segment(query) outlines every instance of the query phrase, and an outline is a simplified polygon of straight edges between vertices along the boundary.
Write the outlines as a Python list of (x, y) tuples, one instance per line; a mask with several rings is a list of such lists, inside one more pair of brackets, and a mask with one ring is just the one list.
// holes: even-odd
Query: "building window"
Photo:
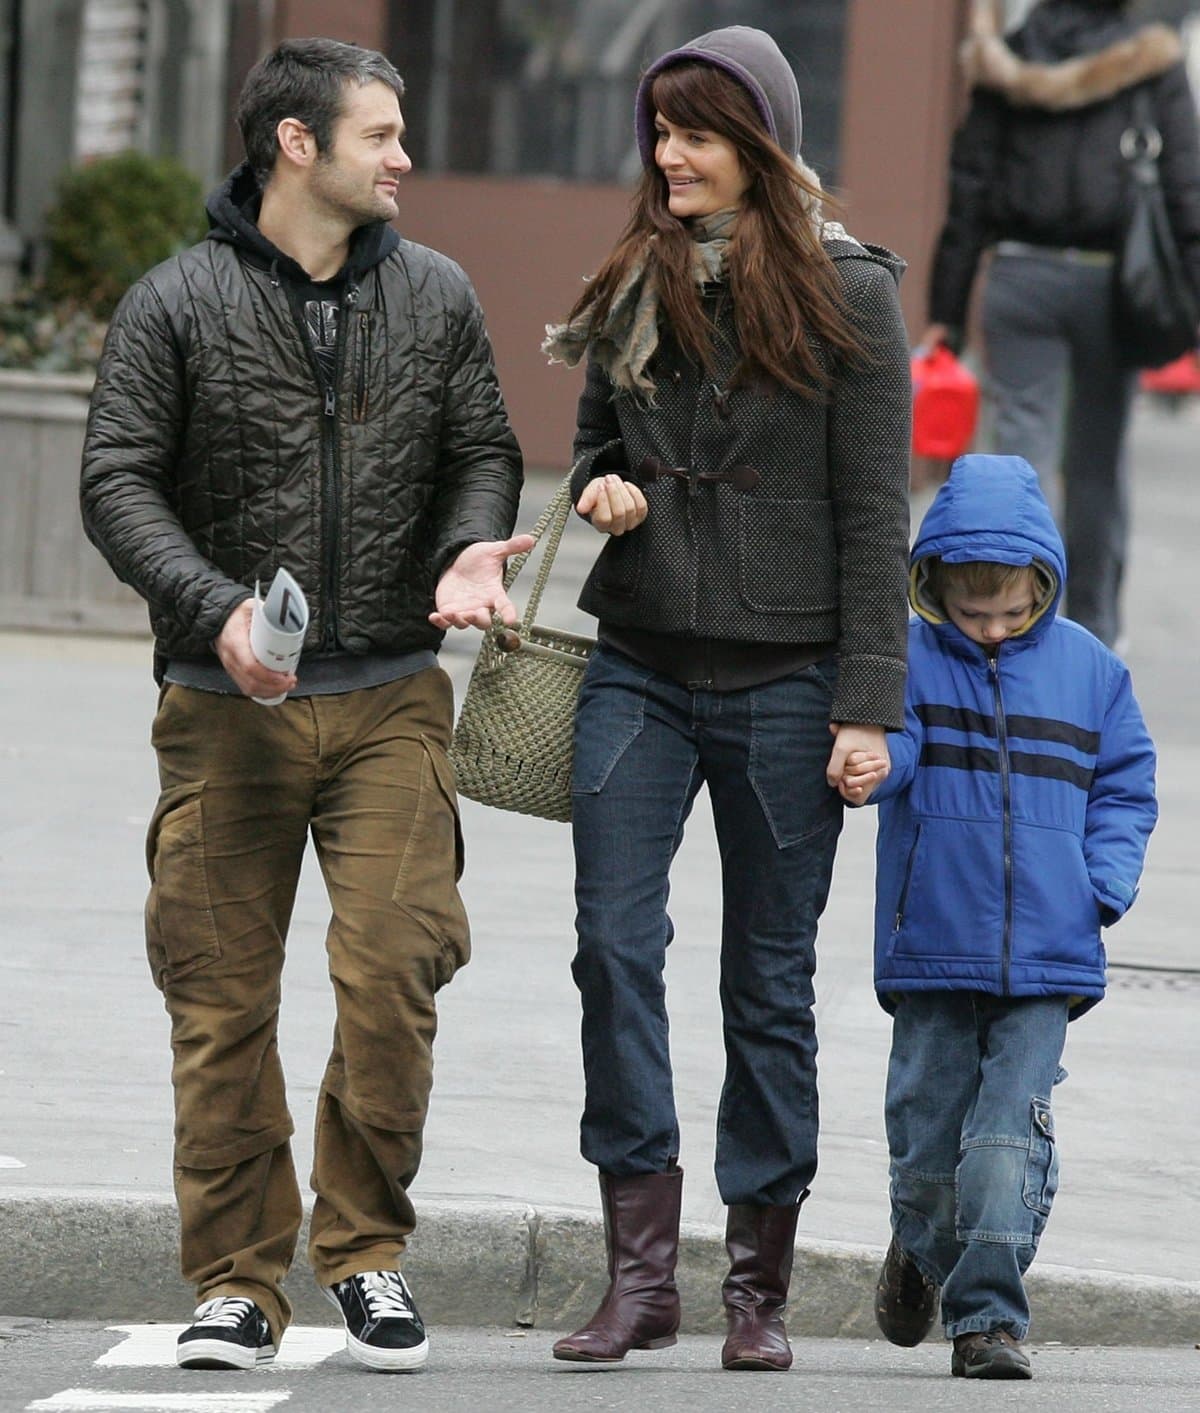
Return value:
[(74, 156), (77, 161), (141, 146), (146, 110), (146, 63), (149, 28), (149, 0), (86, 0), (83, 8), (77, 88)]
[(555, 177), (580, 180), (628, 182), (637, 174), (638, 158), (632, 129), (632, 101), (639, 74), (651, 59), (701, 33), (733, 23), (759, 26), (772, 34), (792, 64), (800, 86), (804, 123), (804, 156), (828, 180), (836, 180), (847, 0), (807, 0), (804, 4), (781, 6), (774, 0), (392, 0), (392, 54), (408, 85), (405, 107), (413, 158), (426, 170)]

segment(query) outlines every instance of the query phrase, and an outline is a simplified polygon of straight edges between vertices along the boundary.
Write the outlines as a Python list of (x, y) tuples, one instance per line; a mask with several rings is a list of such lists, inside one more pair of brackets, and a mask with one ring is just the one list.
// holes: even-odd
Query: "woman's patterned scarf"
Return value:
[[(658, 316), (660, 293), (656, 271), (643, 256), (632, 268), (616, 292), (601, 328), (594, 329), (587, 312), (569, 323), (546, 326), (546, 338), (541, 347), (551, 361), (576, 366), (588, 349), (617, 388), (651, 398), (655, 383), (645, 370), (659, 343)], [(737, 213), (736, 209), (727, 209), (693, 220), (692, 275), (699, 286), (724, 279), (725, 258)]]
[[(595, 329), (587, 312), (568, 323), (546, 326), (546, 338), (541, 346), (552, 363), (559, 362), (574, 368), (589, 350), (617, 389), (631, 392), (652, 403), (655, 383), (645, 370), (659, 343), (658, 316), (660, 293), (657, 276), (644, 257), (635, 264), (615, 294), (602, 327)], [(693, 219), (692, 274), (698, 285), (724, 280), (727, 251), (737, 215), (736, 207)], [(850, 239), (839, 223), (823, 222), (820, 199), (813, 197), (808, 214), (824, 239)], [(819, 190), (820, 183), (816, 173), (798, 158), (796, 163), (807, 180)]]

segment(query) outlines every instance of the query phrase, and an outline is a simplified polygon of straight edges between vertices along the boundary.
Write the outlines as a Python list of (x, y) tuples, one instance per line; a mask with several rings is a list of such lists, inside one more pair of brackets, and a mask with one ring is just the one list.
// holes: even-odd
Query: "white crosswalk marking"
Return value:
[(27, 1413), (45, 1409), (48, 1413), (116, 1413), (120, 1410), (141, 1410), (145, 1413), (230, 1413), (266, 1413), (291, 1397), (290, 1391), (276, 1391), (241, 1393), (127, 1393), (77, 1388), (65, 1390), (51, 1397), (27, 1404)]
[[(94, 1362), (101, 1367), (156, 1367), (175, 1366), (177, 1337), (186, 1326), (182, 1324), (108, 1326), (110, 1332), (123, 1335), (124, 1339)], [(345, 1334), (342, 1328), (294, 1326), (286, 1331), (278, 1357), (267, 1367), (273, 1370), (311, 1368), (345, 1348)]]

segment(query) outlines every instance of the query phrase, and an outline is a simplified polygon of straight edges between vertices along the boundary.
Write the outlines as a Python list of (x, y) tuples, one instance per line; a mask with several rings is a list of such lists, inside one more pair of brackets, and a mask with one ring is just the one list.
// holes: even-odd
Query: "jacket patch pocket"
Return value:
[(152, 976), (158, 989), (219, 958), (221, 951), (208, 884), (202, 799), (205, 781), (183, 783), (162, 792), (147, 832), (146, 856), (151, 886), (145, 909), (146, 945)]
[(598, 587), (609, 593), (632, 597), (636, 596), (641, 578), (642, 547), (642, 536), (637, 530), (618, 536), (610, 537), (601, 552), (596, 564), (596, 580)]
[(1058, 1184), (1058, 1160), (1052, 1111), (1048, 1101), (1034, 1096), (1031, 1102), (1030, 1139), (1024, 1182), (1023, 1199), (1027, 1207), (1044, 1217), (1049, 1215)]
[(470, 958), (469, 924), (457, 886), (464, 864), (464, 847), (452, 770), (444, 749), (422, 733), (422, 753), (418, 791), (412, 821), (398, 867), (392, 902), (418, 918), (437, 941), (439, 953), (435, 960), (436, 986), (444, 985)]
[(769, 498), (752, 493), (741, 496), (738, 503), (738, 587), (743, 601), (750, 609), (761, 612), (825, 614), (835, 612), (838, 606), (836, 573), (837, 553), (831, 506), (828, 500)]

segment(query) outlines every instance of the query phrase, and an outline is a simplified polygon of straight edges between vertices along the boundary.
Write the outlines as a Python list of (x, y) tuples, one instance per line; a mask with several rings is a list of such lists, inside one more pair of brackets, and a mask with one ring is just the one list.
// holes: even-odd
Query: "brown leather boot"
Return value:
[(680, 1320), (680, 1301), (674, 1277), (678, 1248), (682, 1177), (682, 1169), (676, 1168), (663, 1173), (621, 1178), (602, 1173), (599, 1177), (604, 1214), (610, 1285), (593, 1317), (580, 1330), (558, 1341), (553, 1348), (554, 1358), (580, 1362), (619, 1362), (630, 1349), (657, 1349), (675, 1344)]
[(789, 1207), (741, 1205), (728, 1207), (726, 1241), (731, 1267), (721, 1289), (729, 1332), (722, 1350), (722, 1366), (729, 1370), (786, 1370), (792, 1365), (792, 1354), (782, 1319), (786, 1303), (793, 1261), (797, 1216), (806, 1191), (796, 1204)]

